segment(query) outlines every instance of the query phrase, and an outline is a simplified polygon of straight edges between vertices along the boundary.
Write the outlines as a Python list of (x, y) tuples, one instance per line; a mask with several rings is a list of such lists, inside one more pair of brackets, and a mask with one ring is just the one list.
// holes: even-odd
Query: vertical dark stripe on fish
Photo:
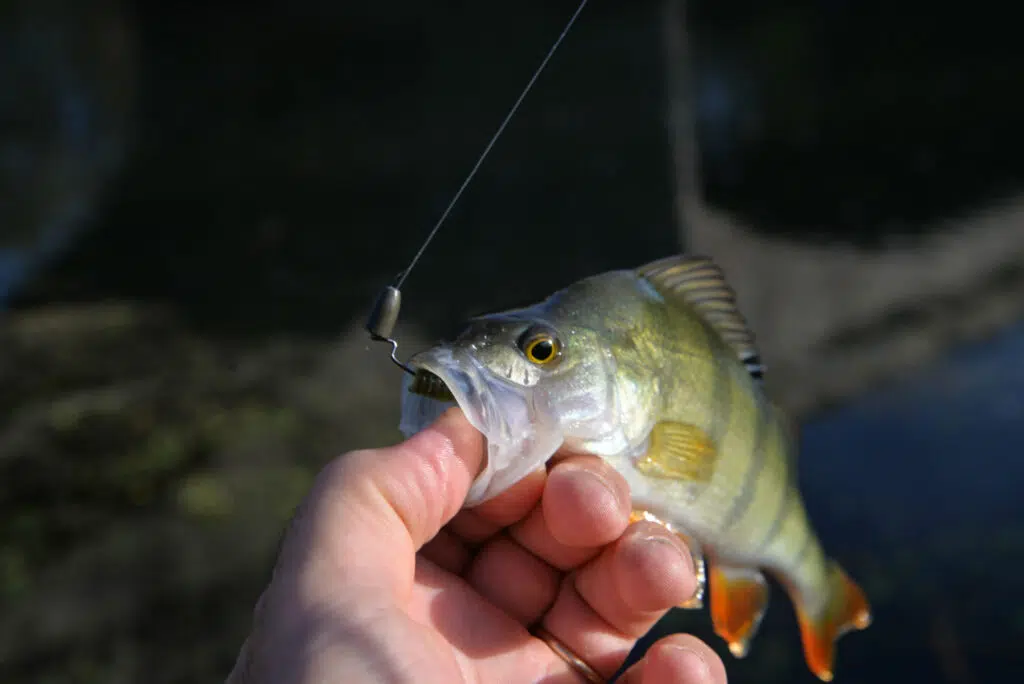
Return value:
[(781, 496), (770, 525), (765, 535), (756, 548), (759, 554), (769, 547), (779, 533), (788, 515), (794, 500), (793, 492), (789, 486), (783, 484)]
[[(714, 386), (712, 390), (712, 427), (711, 431), (713, 443), (720, 445), (731, 421), (732, 405), (730, 401), (732, 388), (728, 366), (716, 354), (712, 353), (714, 364), (712, 379)], [(709, 349), (715, 349), (712, 345), (711, 334), (708, 332), (708, 341)]]
[(790, 469), (792, 465), (791, 452), (792, 445), (777, 420), (774, 410), (767, 412), (765, 419), (772, 426), (772, 434), (776, 440), (776, 445), (779, 451), (777, 455), (784, 470), (781, 478), (777, 478), (781, 491), (769, 526), (763, 538), (757, 547), (757, 553), (764, 552), (773, 542), (781, 530), (792, 508), (799, 500), (794, 489), (789, 484), (795, 475)]
[(751, 457), (747, 464), (740, 489), (727, 512), (723, 523), (724, 529), (728, 529), (740, 521), (749, 509), (757, 492), (758, 477), (763, 470), (766, 458), (766, 439), (771, 433), (765, 414), (759, 407), (752, 407), (752, 414), (754, 418), (754, 430)]
[(792, 563), (792, 567), (799, 567), (802, 563), (810, 550), (813, 546), (814, 536), (811, 530), (809, 523), (805, 520), (801, 528), (804, 538), (802, 544), (793, 556)]

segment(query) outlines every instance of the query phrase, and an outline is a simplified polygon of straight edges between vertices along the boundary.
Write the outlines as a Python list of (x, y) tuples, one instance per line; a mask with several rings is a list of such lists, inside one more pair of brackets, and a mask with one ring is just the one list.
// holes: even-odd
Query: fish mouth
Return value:
[(427, 427), (451, 407), (460, 407), (468, 421), (486, 438), (487, 452), (484, 466), (471, 486), (464, 506), (475, 506), (502, 492), (549, 459), (562, 444), (562, 432), (549, 411), (539, 410), (537, 398), (531, 388), (515, 385), (493, 374), (468, 352), (440, 346), (416, 355), (407, 362), (415, 375), (404, 374), (403, 383), (400, 429), (407, 438)]
[(441, 377), (424, 368), (418, 368), (408, 389), (408, 392), (437, 401), (447, 403), (455, 403), (454, 396)]
[(400, 430), (408, 437), (427, 427), (439, 418), (444, 412), (453, 407), (460, 407), (471, 424), (485, 434), (501, 432), (502, 425), (491, 418), (486, 405), (492, 403), (484, 381), (474, 364), (444, 348), (437, 348), (413, 357), (407, 365), (414, 371), (414, 375), (405, 375), (403, 384), (402, 409)]

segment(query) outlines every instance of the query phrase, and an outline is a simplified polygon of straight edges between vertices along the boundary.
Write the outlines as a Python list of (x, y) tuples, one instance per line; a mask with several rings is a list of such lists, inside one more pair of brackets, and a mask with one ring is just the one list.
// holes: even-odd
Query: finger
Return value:
[(692, 597), (697, 587), (694, 564), (689, 550), (679, 537), (658, 524), (642, 521), (631, 525), (615, 544), (608, 547), (594, 560), (578, 570), (575, 579), (575, 586), (580, 595), (601, 618), (616, 630), (632, 638), (638, 638), (644, 634), (671, 608)]
[(559, 640), (570, 650), (605, 678), (611, 677), (622, 666), (636, 639), (625, 636), (613, 628), (591, 609), (575, 588), (572, 575), (563, 579), (556, 601), (541, 621), (544, 628)]
[[(617, 537), (628, 522), (628, 490), (623, 482), (620, 492), (601, 480), (613, 472), (599, 458), (579, 457), (556, 465), (547, 478), (543, 504), (537, 507), (523, 523), (509, 530), (518, 545), (505, 536), (483, 546), (465, 573), (466, 580), (486, 598), (504, 609), (524, 624), (529, 624), (542, 616), (555, 600), (561, 578), (560, 570), (583, 562), (599, 553), (599, 546)], [(569, 515), (571, 525), (586, 526), (587, 530), (563, 530), (562, 520), (552, 525), (563, 537), (569, 537), (584, 546), (571, 546), (556, 539), (546, 522), (545, 512), (551, 510)]]
[(564, 570), (577, 566), (595, 556), (601, 547), (617, 538), (629, 524), (630, 503), (629, 488), (624, 479), (609, 465), (599, 457), (575, 455), (566, 458), (555, 465), (548, 474), (540, 505), (534, 508), (526, 518), (510, 528), (509, 533), (518, 542), (551, 565)]
[(465, 576), (466, 581), (486, 599), (503, 610), (522, 624), (527, 625), (539, 619), (553, 603), (558, 592), (562, 574), (508, 537), (503, 535), (487, 543), (472, 562)]
[(540, 499), (546, 478), (546, 471), (542, 466), (501, 494), (472, 509), (462, 509), (455, 516), (438, 534), (423, 547), (420, 554), (453, 574), (461, 574), (472, 557), (472, 549), (484, 541), (492, 537), (510, 524), (520, 519), (528, 513)]
[(690, 635), (674, 634), (660, 640), (650, 647), (642, 660), (630, 667), (618, 681), (622, 684), (728, 684), (724, 663), (712, 649), (698, 639)]
[(311, 491), (299, 509), (282, 546), (278, 571), (310, 575), (301, 583), (306, 590), (335, 593), (340, 585), (357, 592), (371, 588), (393, 592), (409, 592), (413, 578), (415, 553), (447, 523), (460, 508), (483, 461), (483, 437), (468, 422), (460, 410), (452, 409), (416, 436), (393, 447), (352, 452), (335, 460), (318, 475)]
[[(416, 584), (406, 609), (416, 623), (430, 625), (455, 653), (475, 682), (543, 682), (547, 684), (579, 684), (579, 679), (552, 650), (547, 644), (531, 635), (521, 624), (507, 618), (506, 614), (465, 582), (444, 572), (424, 560), (417, 563)], [(430, 645), (435, 647), (438, 642), (430, 641)], [(449, 681), (463, 680), (453, 677)]]
[(543, 618), (543, 626), (606, 678), (618, 670), (636, 641), (670, 608), (691, 596), (696, 584), (692, 563), (685, 545), (662, 527), (652, 523), (640, 522), (631, 526), (619, 541), (602, 552), (600, 556), (566, 578), (553, 605)]
[(447, 528), (444, 528), (421, 548), (420, 555), (446, 571), (460, 576), (472, 558), (472, 553), (463, 541), (450, 532)]
[(539, 502), (546, 483), (546, 469), (542, 466), (499, 495), (471, 509), (462, 509), (447, 526), (450, 531), (470, 544), (479, 543), (491, 537), (504, 528), (518, 521), (528, 514)]

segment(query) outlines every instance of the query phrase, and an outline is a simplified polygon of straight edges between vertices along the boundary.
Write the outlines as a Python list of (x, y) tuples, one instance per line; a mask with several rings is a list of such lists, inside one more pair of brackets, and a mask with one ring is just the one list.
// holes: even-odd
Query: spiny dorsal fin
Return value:
[(661, 294), (667, 297), (678, 297), (696, 309), (702, 317), (722, 338), (733, 349), (752, 377), (759, 381), (763, 378), (764, 368), (752, 333), (738, 308), (735, 293), (728, 283), (722, 270), (710, 258), (697, 256), (675, 255), (649, 263), (637, 269), (639, 275), (650, 281)]

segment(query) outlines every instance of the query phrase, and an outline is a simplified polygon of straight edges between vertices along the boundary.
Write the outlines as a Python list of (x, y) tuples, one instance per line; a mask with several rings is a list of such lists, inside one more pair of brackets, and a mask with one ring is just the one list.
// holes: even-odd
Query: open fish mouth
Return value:
[(447, 349), (437, 348), (414, 357), (407, 363), (416, 373), (410, 377), (407, 373), (403, 380), (402, 411), (400, 429), (408, 437), (429, 426), (447, 410), (457, 406), (461, 408), (472, 425), (485, 434), (499, 432), (502, 427), (489, 417), (486, 404), (487, 395), (483, 390), (484, 384), (472, 364), (458, 361)]
[(454, 396), (451, 391), (440, 377), (426, 369), (420, 367), (416, 372), (408, 389), (409, 392), (415, 394), (441, 402), (454, 403), (455, 401)]
[(474, 506), (502, 492), (549, 459), (563, 442), (563, 435), (553, 417), (548, 412), (537, 410), (537, 401), (531, 389), (510, 383), (494, 375), (470, 354), (440, 346), (414, 356), (407, 362), (416, 375), (404, 374), (401, 410), (400, 429), (407, 438), (427, 427), (449, 409), (458, 406), (472, 425), (483, 434), (487, 442), (486, 464), (471, 486), (465, 506)]

